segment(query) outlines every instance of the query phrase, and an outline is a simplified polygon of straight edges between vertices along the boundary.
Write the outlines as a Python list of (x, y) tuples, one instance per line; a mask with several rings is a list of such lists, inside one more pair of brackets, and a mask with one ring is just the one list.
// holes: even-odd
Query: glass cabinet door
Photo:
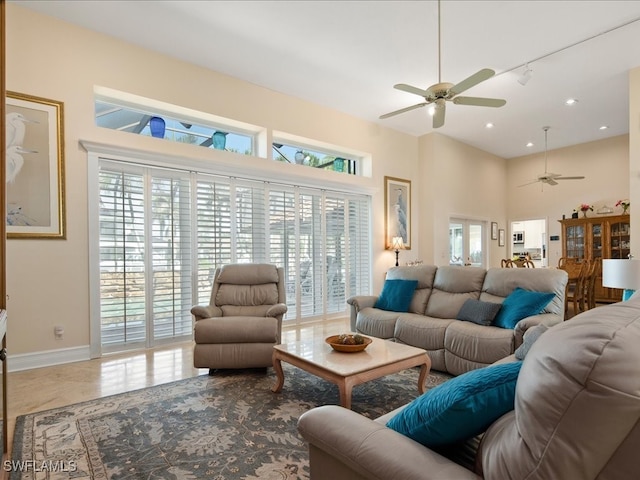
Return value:
[(616, 259), (627, 259), (630, 252), (630, 223), (627, 221), (612, 223), (610, 227), (611, 247), (611, 258)]
[(592, 251), (591, 255), (592, 259), (602, 259), (603, 255), (603, 225), (600, 223), (592, 223), (591, 226)]
[(585, 229), (584, 225), (566, 226), (566, 256), (574, 258), (584, 258), (585, 246)]

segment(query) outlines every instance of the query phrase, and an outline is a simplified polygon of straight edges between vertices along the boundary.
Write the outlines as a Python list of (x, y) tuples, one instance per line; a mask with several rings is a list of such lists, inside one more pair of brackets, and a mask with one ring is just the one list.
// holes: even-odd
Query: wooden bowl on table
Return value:
[(325, 342), (329, 344), (335, 351), (350, 353), (359, 352), (365, 350), (368, 345), (372, 343), (372, 339), (367, 337), (361, 336), (363, 340), (363, 343), (355, 344), (348, 344), (338, 343), (338, 339), (339, 339), (341, 335), (333, 335), (325, 339)]

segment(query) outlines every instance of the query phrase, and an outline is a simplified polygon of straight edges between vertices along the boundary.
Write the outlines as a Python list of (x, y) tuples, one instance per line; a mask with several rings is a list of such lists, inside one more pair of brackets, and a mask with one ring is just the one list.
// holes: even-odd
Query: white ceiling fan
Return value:
[(552, 173), (547, 171), (547, 136), (550, 126), (544, 126), (543, 129), (545, 133), (545, 149), (544, 153), (545, 167), (543, 174), (538, 175), (536, 179), (532, 181), (518, 186), (520, 187), (533, 184), (539, 182), (543, 184), (547, 184), (553, 186), (558, 184), (557, 180), (577, 180), (584, 179), (584, 176), (563, 176), (560, 174)]
[(431, 86), (425, 90), (406, 84), (395, 84), (394, 88), (423, 97), (425, 101), (415, 105), (403, 108), (380, 116), (381, 120), (434, 103), (433, 122), (433, 128), (438, 128), (444, 125), (446, 101), (451, 101), (455, 104), (476, 106), (495, 107), (501, 107), (506, 104), (506, 100), (502, 99), (460, 96), (456, 96), (495, 75), (495, 71), (487, 68), (479, 71), (455, 85), (441, 80), (441, 56), (440, 0), (438, 0), (438, 83)]

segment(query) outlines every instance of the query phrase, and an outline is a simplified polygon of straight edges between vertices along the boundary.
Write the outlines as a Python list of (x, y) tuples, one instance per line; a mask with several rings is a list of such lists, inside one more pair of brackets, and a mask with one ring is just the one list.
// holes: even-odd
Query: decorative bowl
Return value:
[(336, 351), (350, 353), (359, 352), (364, 350), (371, 343), (373, 339), (363, 336), (364, 343), (360, 344), (350, 345), (346, 344), (336, 343), (340, 335), (334, 335), (326, 338), (325, 341), (327, 343)]

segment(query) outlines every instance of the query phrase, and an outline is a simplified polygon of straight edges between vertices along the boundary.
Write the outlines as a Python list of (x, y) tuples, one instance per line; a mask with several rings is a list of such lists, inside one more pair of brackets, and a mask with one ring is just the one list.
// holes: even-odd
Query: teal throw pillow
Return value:
[(501, 307), (501, 303), (491, 302), (486, 302), (474, 299), (467, 299), (459, 311), (456, 318), (459, 320), (469, 321), (481, 325), (487, 326), (491, 324)]
[(500, 417), (514, 408), (516, 382), (522, 363), (519, 361), (489, 366), (465, 373), (429, 390), (406, 406), (403, 410), (387, 422), (386, 426), (430, 448), (458, 442), (471, 438), (483, 432)]
[(399, 312), (408, 312), (414, 292), (418, 284), (418, 280), (385, 280), (382, 291), (376, 302), (375, 307), (383, 310)]
[(518, 322), (524, 318), (541, 313), (548, 303), (555, 297), (554, 293), (530, 291), (517, 287), (503, 302), (500, 310), (494, 320), (493, 326), (509, 329), (513, 329)]

